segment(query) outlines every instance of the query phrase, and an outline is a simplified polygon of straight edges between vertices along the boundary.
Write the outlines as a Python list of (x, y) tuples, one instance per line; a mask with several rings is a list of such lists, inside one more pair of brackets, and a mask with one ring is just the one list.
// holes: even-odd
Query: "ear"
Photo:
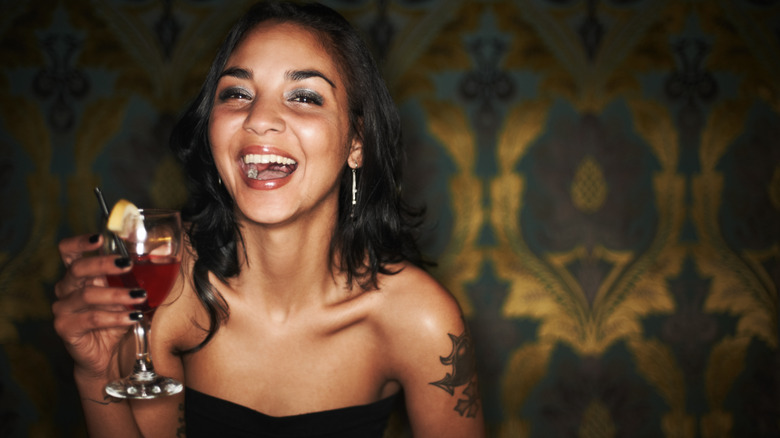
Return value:
[(350, 168), (358, 168), (362, 167), (362, 141), (357, 135), (352, 141), (348, 157), (347, 163)]

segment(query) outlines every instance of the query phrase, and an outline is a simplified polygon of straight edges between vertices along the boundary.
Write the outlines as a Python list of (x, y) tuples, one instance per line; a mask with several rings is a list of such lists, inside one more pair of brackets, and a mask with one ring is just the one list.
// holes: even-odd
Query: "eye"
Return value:
[(299, 89), (291, 92), (288, 99), (293, 102), (304, 104), (311, 104), (319, 106), (323, 105), (323, 98), (317, 93), (312, 90), (304, 89)]
[(235, 87), (231, 87), (224, 90), (220, 92), (218, 96), (221, 101), (236, 100), (251, 100), (252, 96), (247, 90), (240, 88)]

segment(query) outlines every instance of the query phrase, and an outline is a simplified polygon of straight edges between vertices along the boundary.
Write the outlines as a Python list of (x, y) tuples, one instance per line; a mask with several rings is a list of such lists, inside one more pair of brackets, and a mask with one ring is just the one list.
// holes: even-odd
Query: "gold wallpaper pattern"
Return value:
[[(729, 401), (735, 385), (747, 368), (750, 346), (758, 340), (778, 356), (778, 275), (780, 240), (755, 248), (736, 248), (725, 239), (721, 212), (727, 180), (720, 165), (744, 132), (756, 104), (768, 105), (777, 121), (780, 111), (780, 5), (741, 8), (729, 1), (456, 1), (330, 2), (361, 28), (369, 27), (379, 12), (392, 18), (396, 31), (382, 59), (387, 81), (399, 105), (416, 104), (424, 118), (416, 123), (431, 139), (424, 147), (443, 153), (455, 170), (435, 180), (448, 195), (452, 223), (433, 274), (457, 297), (468, 319), (474, 319), (483, 298), (471, 290), (489, 266), (507, 291), (496, 317), (506, 321), (532, 321), (536, 328), (517, 344), (500, 351), (505, 359), (498, 375), (482, 376), (483, 382), (501, 388), (496, 400), (486, 402), (491, 437), (539, 437), (539, 418), (528, 414), (528, 407), (542, 403), (538, 390), (553, 378), (557, 352), (565, 348), (584, 360), (602, 358), (623, 344), (636, 372), (664, 403), (655, 422), (665, 437), (700, 437), (741, 436)], [(67, 431), (54, 420), (59, 407), (47, 395), (62, 367), (42, 346), (27, 342), (19, 328), (33, 322), (50, 326), (51, 286), (61, 272), (55, 242), (65, 234), (91, 232), (96, 226), (91, 188), (114, 177), (104, 161), (113, 149), (131, 144), (119, 140), (135, 117), (137, 100), (144, 101), (160, 115), (177, 114), (198, 87), (220, 38), (231, 21), (251, 2), (81, 0), (63, 3), (53, 1), (4, 3), (0, 52), (6, 74), (0, 76), (3, 146), (30, 165), (23, 179), (13, 180), (5, 190), (22, 190), (30, 219), (24, 226), (9, 221), (3, 228), (26, 232), (23, 247), (0, 246), (0, 341), (10, 367), (10, 377), (33, 404), (39, 418), (28, 426), (30, 436), (78, 436), (79, 424)], [(655, 164), (648, 184), (656, 220), (648, 245), (626, 248), (601, 240), (543, 252), (529, 241), (523, 212), (534, 209), (532, 176), (520, 170), (547, 137), (562, 105), (598, 118), (620, 104), (633, 132)], [(646, 91), (645, 77), (679, 68), (670, 37), (690, 33), (692, 19), (712, 43), (702, 68), (736, 80), (735, 91), (709, 104), (697, 145), (698, 170), (683, 169), (685, 142), (674, 105)], [(479, 68), (464, 40), (485, 30), (485, 17), (491, 17), (495, 32), (508, 42), (498, 70), (531, 73), (537, 78), (534, 94), (507, 102), (492, 148), (486, 152), (467, 102), (440, 90), (443, 76)], [(39, 44), (41, 34), (56, 27), (81, 35), (78, 55), (66, 60), (81, 71), (113, 74), (108, 86), (89, 95), (77, 110), (77, 121), (68, 136), (53, 131), (43, 103), (12, 86), (12, 72), (51, 64)], [(678, 353), (646, 325), (651, 318), (670, 316), (683, 311), (670, 285), (686, 268), (686, 260), (709, 286), (700, 310), (708, 315), (727, 314), (735, 319), (735, 330), (713, 341), (701, 375), (706, 411), (691, 412), (695, 388)], [(591, 153), (576, 161), (565, 196), (580, 214), (596, 215), (618, 188), (611, 184), (606, 157)], [(577, 437), (620, 437), (621, 419), (602, 397), (587, 398), (575, 420)], [(169, 155), (153, 162), (146, 193), (155, 205), (177, 205), (184, 199), (181, 177)], [(590, 57), (573, 25), (590, 14), (593, 6), (605, 27), (596, 53)], [(173, 8), (181, 26), (177, 43), (166, 54), (152, 25), (165, 7)], [(608, 266), (594, 293), (588, 292), (571, 266)], [(780, 159), (764, 189), (775, 215), (780, 209)], [(489, 175), (478, 164), (485, 153), (496, 166)], [(57, 162), (67, 144), (72, 150), (70, 167)], [(493, 237), (491, 244), (480, 239), (487, 228)], [(689, 223), (697, 238), (684, 238)]]

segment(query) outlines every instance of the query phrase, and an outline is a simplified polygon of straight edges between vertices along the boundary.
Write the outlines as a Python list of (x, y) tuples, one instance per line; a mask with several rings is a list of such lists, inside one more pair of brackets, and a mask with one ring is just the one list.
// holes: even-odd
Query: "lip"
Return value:
[(244, 157), (251, 154), (267, 154), (276, 155), (294, 160), (297, 164), (298, 160), (282, 150), (272, 146), (262, 145), (253, 145), (241, 149), (236, 159), (236, 163), (239, 169), (241, 177), (247, 186), (253, 189), (260, 190), (274, 190), (280, 188), (289, 183), (294, 172), (284, 177), (261, 181), (251, 178), (247, 176), (246, 166), (244, 162)]

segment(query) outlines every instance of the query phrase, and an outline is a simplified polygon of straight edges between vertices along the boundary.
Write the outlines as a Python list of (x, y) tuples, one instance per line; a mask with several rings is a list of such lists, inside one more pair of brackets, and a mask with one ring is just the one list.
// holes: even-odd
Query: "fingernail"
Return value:
[(136, 299), (134, 298), (139, 298), (146, 297), (147, 293), (144, 289), (131, 289), (129, 293), (130, 297)]
[(129, 318), (133, 321), (139, 321), (143, 319), (143, 313), (141, 312), (133, 312), (129, 314)]
[(92, 244), (97, 243), (99, 239), (99, 235), (97, 234), (95, 234), (89, 237), (89, 242)]
[(115, 261), (115, 265), (120, 268), (125, 268), (131, 265), (131, 260), (128, 258), (120, 257), (122, 258), (117, 258)]

